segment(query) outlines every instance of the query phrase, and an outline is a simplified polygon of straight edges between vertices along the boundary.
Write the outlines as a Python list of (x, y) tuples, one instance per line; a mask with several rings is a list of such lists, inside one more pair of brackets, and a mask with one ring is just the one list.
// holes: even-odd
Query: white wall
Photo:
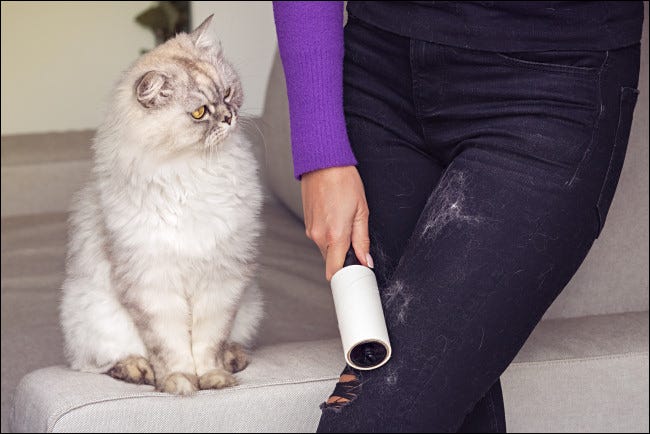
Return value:
[[(88, 129), (96, 128), (103, 118), (107, 97), (120, 72), (138, 57), (141, 49), (153, 48), (153, 35), (134, 21), (136, 15), (154, 3), (149, 1), (132, 2), (14, 2), (3, 1), (1, 5), (2, 18), (1, 75), (1, 135)], [(271, 2), (192, 2), (192, 19), (195, 27), (207, 16), (214, 12), (213, 30), (215, 38), (221, 40), (226, 54), (234, 63), (242, 77), (246, 99), (243, 109), (247, 114), (255, 116), (261, 114), (270, 67), (276, 44)]]
[(1, 101), (1, 135), (10, 134), (89, 129), (97, 127), (103, 115), (107, 95), (122, 70), (138, 57), (141, 49), (154, 47), (153, 34), (135, 22), (134, 17), (153, 3), (148, 1), (134, 2), (11, 2), (3, 1), (1, 5)]
[(212, 25), (213, 34), (216, 39), (221, 41), (226, 57), (232, 61), (240, 74), (244, 88), (245, 98), (243, 110), (248, 115), (259, 116), (262, 112), (267, 85), (273, 58), (277, 45), (271, 1), (220, 1), (216, 2), (204, 1), (193, 1), (191, 5), (193, 26), (198, 26), (209, 14), (214, 14)]

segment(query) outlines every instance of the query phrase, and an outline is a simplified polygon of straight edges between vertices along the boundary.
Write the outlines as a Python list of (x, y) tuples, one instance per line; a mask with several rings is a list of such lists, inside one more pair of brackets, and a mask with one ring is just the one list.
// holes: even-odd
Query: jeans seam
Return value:
[(621, 87), (619, 97), (619, 107), (618, 120), (615, 132), (615, 137), (614, 142), (609, 160), (607, 169), (604, 178), (603, 183), (599, 191), (599, 195), (597, 201), (596, 206), (599, 207), (602, 199), (603, 191), (605, 185), (610, 175), (613, 161), (615, 153), (618, 143), (618, 137), (621, 125), (622, 118), (623, 98), (623, 87)]
[(415, 111), (415, 116), (419, 123), (419, 109), (418, 104), (415, 98), (415, 69), (414, 60), (415, 56), (414, 53), (415, 51), (414, 46), (416, 42), (414, 39), (409, 39), (409, 61), (411, 76), (411, 97)]
[(494, 432), (498, 432), (498, 419), (497, 417), (492, 394), (492, 390), (491, 388), (488, 392), (489, 406), (492, 418), (491, 423), (491, 427)]
[(601, 203), (603, 199), (603, 192), (612, 171), (612, 163), (616, 154), (616, 149), (618, 146), (618, 137), (621, 127), (621, 123), (623, 116), (623, 87), (621, 87), (619, 91), (618, 114), (618, 121), (616, 124), (616, 131), (614, 134), (614, 146), (612, 146), (612, 152), (609, 157), (609, 161), (607, 164), (607, 170), (603, 178), (603, 182), (598, 191), (598, 198), (596, 201), (596, 211), (598, 214), (598, 235), (601, 232), (605, 223), (602, 214), (601, 207)]
[(564, 65), (523, 60), (510, 56), (506, 53), (496, 52), (497, 55), (510, 65), (517, 67), (534, 70), (534, 71), (566, 73), (568, 74), (588, 76), (597, 74), (600, 67), (579, 67), (568, 65)]
[(424, 129), (421, 122), (421, 107), (416, 97), (416, 93), (415, 89), (416, 83), (416, 54), (417, 52), (416, 45), (418, 41), (414, 39), (409, 39), (409, 60), (411, 80), (411, 99), (413, 103), (415, 117), (420, 128), (421, 137), (424, 139)]
[(588, 145), (570, 180), (565, 183), (565, 186), (571, 188), (581, 172), (585, 162), (593, 150), (594, 144), (600, 128), (600, 124), (603, 113), (602, 82), (602, 76), (609, 58), (609, 49), (606, 53), (605, 58), (598, 72), (597, 79), (597, 97), (598, 101), (597, 108), (597, 115), (594, 123), (591, 137)]
[(599, 221), (599, 234), (604, 225), (604, 219), (602, 215), (601, 204), (603, 197), (604, 190), (611, 175), (613, 162), (617, 149), (620, 145), (620, 130), (623, 119), (624, 98), (624, 94), (626, 86), (621, 86), (619, 92), (619, 96), (618, 119), (616, 127), (613, 146), (611, 150), (611, 153), (606, 172), (602, 182), (596, 204)]
[(416, 78), (417, 80), (416, 64), (417, 54), (422, 50), (422, 46), (416, 44), (423, 42), (416, 39), (409, 39), (409, 59), (411, 88), (411, 100), (413, 104), (414, 112), (414, 117), (419, 128), (419, 133), (422, 140), (422, 147), (414, 146), (410, 146), (416, 151), (421, 153), (442, 167), (443, 164), (428, 150), (427, 143), (427, 137), (425, 128), (422, 122), (423, 117), (422, 112), (423, 110), (416, 97)]

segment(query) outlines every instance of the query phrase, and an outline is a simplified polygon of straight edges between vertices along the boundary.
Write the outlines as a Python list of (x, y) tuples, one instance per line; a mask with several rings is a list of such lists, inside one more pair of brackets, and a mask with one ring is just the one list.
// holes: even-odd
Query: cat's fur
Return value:
[[(70, 218), (68, 256), (60, 315), (68, 360), (73, 369), (108, 374), (126, 381), (156, 385), (157, 390), (185, 395), (200, 389), (225, 387), (236, 383), (232, 373), (244, 368), (248, 360), (243, 348), (251, 342), (262, 314), (262, 300), (254, 278), (262, 194), (251, 146), (239, 128), (238, 112), (242, 102), (242, 90), (239, 78), (218, 47), (213, 47), (206, 36), (210, 18), (191, 34), (182, 33), (142, 56), (123, 74), (115, 90), (107, 116), (93, 141), (94, 165), (91, 181), (76, 196)], [(190, 113), (205, 105), (207, 113), (203, 119), (195, 120)]]

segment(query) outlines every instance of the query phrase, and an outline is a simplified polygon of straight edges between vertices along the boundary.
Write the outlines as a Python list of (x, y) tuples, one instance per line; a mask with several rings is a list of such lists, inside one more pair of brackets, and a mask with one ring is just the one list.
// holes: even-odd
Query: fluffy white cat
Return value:
[(180, 34), (142, 56), (120, 77), (105, 121), (99, 129), (93, 143), (94, 167), (91, 181), (76, 196), (70, 218), (68, 256), (60, 315), (68, 360), (73, 369), (107, 374), (125, 381), (155, 385), (157, 390), (177, 394), (188, 394), (200, 389), (220, 388), (236, 384), (233, 374), (248, 365), (245, 347), (250, 344), (262, 315), (262, 299), (255, 282), (257, 242), (261, 227), (259, 216), (262, 200), (257, 165), (248, 142), (241, 131), (238, 114), (243, 98), (240, 80), (219, 47), (214, 47), (207, 35), (211, 16), (191, 34)]

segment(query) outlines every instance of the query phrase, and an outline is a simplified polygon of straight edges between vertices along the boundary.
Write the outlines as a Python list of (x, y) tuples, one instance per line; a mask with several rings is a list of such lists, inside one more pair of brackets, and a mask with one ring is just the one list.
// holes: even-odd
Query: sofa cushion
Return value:
[[(154, 392), (151, 386), (138, 386), (115, 380), (105, 375), (81, 373), (60, 366), (41, 369), (26, 376), (18, 386), (11, 424), (12, 431), (27, 432), (127, 432), (254, 432), (314, 432), (320, 413), (318, 406), (331, 392), (342, 368), (343, 358), (339, 339), (326, 340), (265, 346), (254, 352), (250, 366), (237, 375), (241, 384), (229, 389), (201, 392), (191, 397), (180, 397)], [(508, 428), (511, 432), (606, 431), (648, 431), (648, 312), (615, 315), (544, 321), (537, 328), (515, 360), (502, 377)]]

